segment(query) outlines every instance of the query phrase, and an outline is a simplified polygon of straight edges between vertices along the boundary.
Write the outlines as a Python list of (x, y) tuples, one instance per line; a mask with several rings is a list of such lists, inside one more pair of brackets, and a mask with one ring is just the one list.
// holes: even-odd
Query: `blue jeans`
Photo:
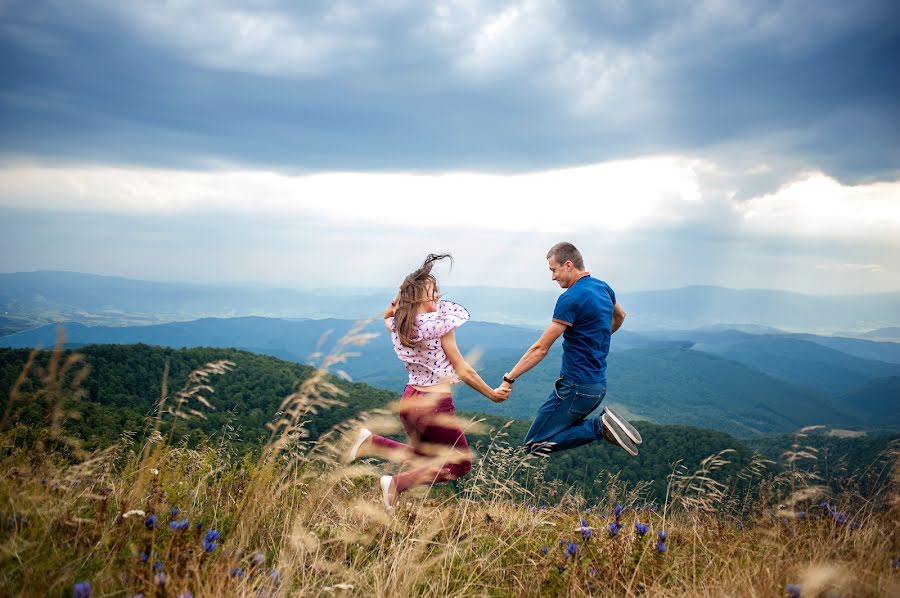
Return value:
[[(560, 377), (554, 384), (554, 388), (543, 405), (539, 409), (533, 422), (525, 437), (525, 444), (527, 451), (538, 450), (551, 452), (564, 450), (590, 443), (602, 437), (602, 425), (598, 416), (587, 420), (587, 416), (599, 406), (606, 393), (606, 385), (583, 385), (577, 384)], [(536, 443), (555, 443), (552, 445), (544, 445), (532, 446)]]

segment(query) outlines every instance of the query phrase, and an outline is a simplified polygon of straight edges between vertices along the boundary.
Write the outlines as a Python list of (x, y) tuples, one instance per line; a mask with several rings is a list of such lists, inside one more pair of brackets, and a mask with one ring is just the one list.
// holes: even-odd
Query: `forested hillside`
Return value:
[[(208, 362), (225, 359), (235, 363), (233, 370), (208, 381), (216, 391), (209, 395), (215, 411), (205, 411), (206, 418), (175, 419), (174, 440), (193, 446), (223, 441), (240, 452), (254, 450), (269, 435), (265, 424), (273, 420), (283, 398), (313, 373), (313, 368), (267, 356), (230, 349), (166, 349), (144, 345), (92, 345), (78, 349), (91, 373), (83, 381), (84, 396), (69, 403), (80, 416), (66, 420), (65, 427), (70, 433), (85, 440), (88, 448), (104, 447), (129, 432), (141, 439), (146, 433), (160, 397), (165, 363), (169, 363), (168, 392), (170, 396), (184, 385), (190, 372)], [(676, 461), (692, 470), (703, 458), (727, 448), (736, 450), (729, 458), (737, 469), (748, 464), (752, 451), (742, 442), (726, 434), (703, 428), (636, 422), (645, 439), (638, 457), (633, 458), (617, 448), (601, 443), (550, 456), (546, 476), (572, 484), (588, 497), (604, 491), (594, 482), (608, 474), (616, 474), (631, 487), (641, 482), (650, 482), (647, 498), (658, 500), (665, 494), (666, 479)], [(387, 408), (399, 395), (363, 384), (334, 379), (334, 384), (346, 393), (345, 405), (322, 410), (310, 417), (307, 427), (313, 440), (329, 429), (365, 411)], [(46, 366), (49, 353), (42, 352), (20, 390), (21, 399), (11, 406), (10, 426), (21, 424), (24, 430), (34, 430), (45, 412), (40, 399), (32, 400), (41, 385), (37, 370)], [(0, 386), (6, 411), (9, 392), (29, 355), (26, 350), (0, 350)], [(470, 434), (472, 446), (485, 446), (491, 429), (499, 430), (510, 418), (481, 415), (468, 409), (467, 417), (484, 421), (482, 434)], [(857, 455), (854, 440), (841, 447), (854, 465), (866, 465), (874, 453), (885, 446), (886, 439), (868, 441), (868, 449)], [(505, 431), (508, 445), (518, 446), (530, 422), (518, 418)], [(733, 468), (725, 468), (718, 474), (727, 481)]]

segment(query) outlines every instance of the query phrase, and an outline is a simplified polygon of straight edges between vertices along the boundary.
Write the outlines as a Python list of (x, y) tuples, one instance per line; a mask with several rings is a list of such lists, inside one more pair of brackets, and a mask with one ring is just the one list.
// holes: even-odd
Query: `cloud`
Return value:
[(889, 290), (900, 287), (900, 182), (847, 186), (819, 172), (744, 202), (733, 202), (717, 188), (704, 187), (705, 174), (721, 167), (705, 160), (662, 156), (508, 176), (476, 173), (377, 173), (353, 172), (292, 175), (260, 170), (202, 171), (96, 166), (7, 165), (0, 169), (0, 211), (3, 215), (0, 269), (51, 268), (81, 270), (165, 279), (260, 280), (288, 285), (288, 281), (327, 280), (329, 284), (385, 284), (415, 265), (428, 251), (452, 251), (464, 267), (457, 283), (544, 288), (547, 278), (541, 259), (550, 245), (564, 238), (582, 248), (589, 266), (630, 289), (673, 287), (689, 284), (719, 284), (735, 287), (781, 288), (804, 291)]
[(63, 167), (13, 165), (0, 169), (0, 180), (5, 181), (0, 205), (21, 208), (182, 215), (199, 211), (221, 211), (262, 214), (274, 217), (314, 219), (337, 226), (355, 223), (443, 229), (457, 228), (530, 232), (572, 232), (580, 228), (599, 231), (681, 222), (693, 211), (689, 205), (701, 199), (696, 177), (689, 161), (664, 156), (572, 168), (512, 175), (497, 175), (463, 172), (435, 174), (349, 172), (290, 175), (254, 170), (212, 172), (95, 166)]
[(900, 161), (900, 80), (890, 58), (898, 51), (900, 5), (888, 1), (748, 3), (722, 0), (690, 4), (656, 1), (625, 3), (460, 0), (437, 3), (377, 2), (331, 3), (171, 1), (160, 5), (83, 0), (56, 5), (12, 1), (0, 8), (0, 151), (4, 156), (194, 169), (227, 166), (284, 171), (463, 171), (488, 173), (538, 171), (654, 155), (688, 155), (723, 164), (730, 154), (757, 174), (738, 180), (737, 200), (770, 191), (808, 171), (821, 171), (845, 183), (897, 180)]
[(855, 272), (878, 273), (883, 271), (882, 265), (876, 264), (833, 263), (828, 264), (818, 264), (815, 269), (830, 272)]

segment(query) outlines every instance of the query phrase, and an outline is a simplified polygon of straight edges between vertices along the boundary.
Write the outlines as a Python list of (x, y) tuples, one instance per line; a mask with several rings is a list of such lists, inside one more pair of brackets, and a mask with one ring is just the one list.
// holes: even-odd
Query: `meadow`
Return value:
[[(841, 492), (823, 484), (816, 471), (816, 450), (804, 445), (805, 429), (776, 465), (758, 455), (740, 472), (741, 492), (712, 475), (729, 462), (729, 450), (712, 455), (693, 471), (673, 462), (664, 502), (648, 501), (648, 488), (606, 476), (601, 498), (588, 500), (567, 485), (544, 477), (548, 457), (524, 455), (502, 425), (485, 431), (480, 420), (466, 420), (467, 431), (485, 434), (490, 441), (478, 446), (473, 472), (456, 483), (405, 493), (394, 515), (383, 509), (376, 475), (399, 466), (366, 459), (348, 466), (342, 459), (350, 433), (362, 424), (383, 434), (398, 430), (391, 406), (361, 413), (313, 439), (307, 425), (317, 414), (341, 404), (343, 392), (330, 375), (369, 337), (357, 328), (340, 341), (312, 376), (298, 383), (272, 416), (269, 439), (259, 451), (239, 454), (224, 440), (194, 448), (174, 440), (177, 425), (215, 410), (215, 380), (234, 366), (229, 361), (214, 361), (194, 371), (180, 390), (168, 390), (166, 370), (156, 413), (146, 421), (151, 433), (139, 444), (130, 433), (108, 447), (88, 452), (62, 427), (88, 373), (76, 356), (56, 349), (44, 367), (30, 360), (11, 390), (0, 425), (0, 493), (3, 533), (0, 542), (0, 589), (10, 596), (599, 596), (900, 596), (900, 447), (894, 446), (870, 466), (889, 481), (864, 494), (856, 481), (874, 471), (858, 471)], [(25, 430), (9, 423), (11, 408), (32, 400), (45, 414), (43, 427)], [(42, 381), (40, 392), (24, 397), (18, 389), (29, 375)]]

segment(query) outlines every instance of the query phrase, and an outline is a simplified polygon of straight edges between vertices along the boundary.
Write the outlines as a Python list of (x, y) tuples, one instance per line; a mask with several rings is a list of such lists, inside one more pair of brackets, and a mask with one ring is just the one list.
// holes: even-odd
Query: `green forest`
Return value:
[[(62, 424), (67, 433), (82, 440), (86, 449), (105, 447), (127, 434), (141, 442), (151, 429), (162, 391), (164, 372), (168, 362), (167, 393), (170, 397), (187, 384), (189, 373), (207, 363), (220, 360), (233, 361), (233, 369), (208, 381), (215, 391), (205, 393), (214, 409), (203, 409), (204, 418), (165, 418), (162, 430), (176, 443), (191, 446), (225, 443), (239, 453), (252, 453), (270, 436), (266, 424), (274, 419), (283, 398), (315, 372), (312, 367), (240, 350), (211, 348), (171, 349), (140, 345), (90, 345), (77, 349), (82, 360), (68, 372), (68, 380), (83, 375), (78, 391), (66, 390), (67, 406), (74, 413)], [(738, 484), (738, 473), (751, 462), (755, 451), (778, 463), (799, 439), (792, 436), (776, 437), (750, 445), (721, 432), (696, 427), (635, 422), (645, 440), (636, 458), (615, 447), (599, 443), (548, 456), (545, 479), (560, 481), (560, 488), (571, 486), (590, 499), (603, 493), (608, 476), (618, 476), (619, 481), (632, 489), (646, 481), (643, 496), (648, 501), (660, 502), (665, 498), (667, 480), (674, 468), (692, 473), (704, 458), (729, 448), (728, 464), (714, 474), (717, 479), (731, 486)], [(26, 378), (20, 384), (14, 402), (10, 395), (30, 355), (28, 350), (0, 349), (0, 386), (3, 402), (3, 427), (15, 431), (25, 442), (44, 425), (47, 411), (41, 392), (42, 378), (50, 363), (50, 352), (39, 353)], [(820, 435), (804, 436), (802, 443), (822, 450), (822, 460), (801, 464), (821, 474), (827, 482), (837, 484), (877, 461), (891, 437), (836, 438)], [(392, 392), (335, 378), (331, 381), (347, 395), (340, 398), (344, 405), (321, 410), (311, 416), (306, 426), (312, 440), (337, 425), (367, 411), (385, 408), (399, 396)], [(482, 422), (483, 434), (470, 434), (469, 443), (482, 454), (498, 430), (508, 446), (517, 446), (531, 422), (466, 412), (461, 413)], [(63, 360), (74, 353), (66, 349)]]

